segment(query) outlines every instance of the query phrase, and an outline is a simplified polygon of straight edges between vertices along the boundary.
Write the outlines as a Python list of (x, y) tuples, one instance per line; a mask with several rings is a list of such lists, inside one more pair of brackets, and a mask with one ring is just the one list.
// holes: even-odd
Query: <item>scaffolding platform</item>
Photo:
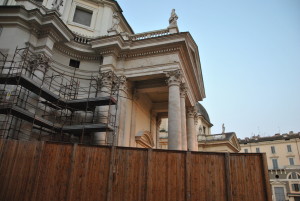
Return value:
[(50, 102), (55, 103), (55, 107), (59, 106), (64, 107), (66, 107), (71, 110), (76, 111), (76, 110), (81, 111), (87, 110), (90, 111), (94, 110), (96, 106), (115, 105), (117, 101), (112, 97), (111, 96), (91, 98), (76, 99), (72, 100), (67, 100), (55, 94), (48, 89), (45, 88), (33, 80), (29, 78), (25, 75), (18, 73), (14, 73), (16, 74), (1, 74), (0, 77), (0, 84), (18, 85), (18, 84), (24, 87), (34, 93), (41, 96), (41, 97)]
[(0, 105), (0, 114), (10, 114), (28, 122), (34, 122), (34, 124), (54, 131), (57, 132), (62, 132), (72, 134), (76, 136), (77, 135), (81, 135), (83, 132), (86, 136), (87, 135), (93, 132), (102, 132), (113, 131), (113, 127), (107, 124), (102, 123), (92, 124), (73, 125), (69, 125), (53, 124), (52, 122), (45, 119), (19, 107), (11, 104)]

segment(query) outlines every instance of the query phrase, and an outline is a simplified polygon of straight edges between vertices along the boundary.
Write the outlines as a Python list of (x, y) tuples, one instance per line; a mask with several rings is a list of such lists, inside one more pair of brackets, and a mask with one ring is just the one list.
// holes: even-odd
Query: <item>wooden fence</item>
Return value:
[(7, 201), (139, 201), (271, 201), (271, 196), (265, 154), (239, 154), (192, 152), (158, 150), (99, 146), (91, 146), (45, 142), (36, 142), (5, 140), (0, 140), (0, 201)]

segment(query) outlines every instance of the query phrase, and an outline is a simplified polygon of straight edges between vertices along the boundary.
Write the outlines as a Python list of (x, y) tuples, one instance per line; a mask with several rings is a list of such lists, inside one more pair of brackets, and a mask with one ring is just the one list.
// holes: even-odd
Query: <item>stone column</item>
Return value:
[(194, 151), (198, 151), (198, 125), (197, 127), (198, 123), (198, 119), (199, 119), (197, 112), (195, 112), (194, 120), (195, 130), (195, 136), (194, 134), (195, 140), (195, 145), (194, 145), (196, 150)]
[[(104, 97), (111, 96), (111, 93), (113, 81), (113, 74), (115, 74), (111, 71), (107, 71), (109, 72), (102, 73), (100, 74), (100, 78), (99, 82), (100, 86), (100, 93), (96, 96), (100, 97)], [(96, 112), (96, 116), (97, 120), (96, 122), (107, 124), (108, 123), (109, 113), (109, 106), (97, 106), (95, 110)], [(106, 143), (106, 132), (95, 132), (93, 136), (94, 138), (94, 144), (101, 145), (107, 144)]]
[(150, 130), (154, 143), (154, 147), (153, 147), (154, 149), (157, 145), (157, 134), (156, 136), (157, 129), (156, 124), (157, 114), (155, 112), (151, 112), (151, 117), (150, 126)]
[(161, 118), (159, 117), (157, 117), (156, 122), (156, 147), (157, 149), (161, 148), (159, 143), (160, 141), (159, 137), (161, 136), (159, 134), (160, 132)]
[(195, 146), (196, 142), (195, 127), (195, 119), (194, 121), (195, 113), (195, 108), (193, 107), (188, 107), (187, 110), (187, 146), (188, 150), (193, 151), (197, 151), (196, 147)]
[(182, 149), (181, 144), (181, 135), (182, 131), (181, 126), (181, 121), (180, 94), (180, 85), (182, 76), (180, 70), (175, 70), (177, 71), (172, 71), (167, 73), (168, 80), (167, 81), (169, 87), (168, 118), (168, 149), (173, 150), (180, 150)]
[(185, 99), (187, 92), (187, 88), (185, 84), (181, 84), (180, 89), (180, 97), (181, 113), (181, 120), (182, 136), (182, 150), (187, 150), (187, 142), (186, 125), (186, 110)]

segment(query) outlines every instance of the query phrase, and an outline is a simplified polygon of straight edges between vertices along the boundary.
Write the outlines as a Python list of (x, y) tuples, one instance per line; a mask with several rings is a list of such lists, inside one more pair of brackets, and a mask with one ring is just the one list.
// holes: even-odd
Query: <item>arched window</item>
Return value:
[(292, 172), (288, 174), (287, 179), (300, 179), (300, 174), (296, 172)]

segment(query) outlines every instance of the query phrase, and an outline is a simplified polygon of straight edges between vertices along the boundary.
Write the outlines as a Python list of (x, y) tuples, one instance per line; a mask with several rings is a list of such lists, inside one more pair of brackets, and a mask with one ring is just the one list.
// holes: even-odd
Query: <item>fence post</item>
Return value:
[(152, 201), (152, 176), (151, 172), (152, 174), (151, 168), (152, 170), (152, 149), (148, 149), (147, 156), (148, 154), (147, 161), (147, 169), (146, 182), (145, 191), (146, 199), (144, 200), (148, 201)]
[(262, 153), (261, 155), (262, 169), (263, 172), (262, 173), (263, 177), (264, 189), (265, 187), (264, 191), (266, 194), (266, 201), (272, 201), (272, 195), (270, 183), (268, 171), (268, 167), (267, 162), (266, 153)]
[(76, 154), (76, 151), (78, 144), (74, 144), (73, 147), (73, 149), (71, 159), (71, 169), (69, 175), (69, 179), (67, 189), (68, 187), (67, 192), (66, 201), (69, 201), (71, 198), (71, 193), (72, 189), (71, 186), (73, 182), (73, 178), (74, 166)]
[(225, 179), (226, 189), (226, 193), (227, 201), (231, 201), (233, 200), (232, 197), (232, 191), (231, 180), (231, 176), (230, 159), (230, 155), (229, 153), (225, 153)]
[(37, 165), (35, 177), (33, 177), (33, 180), (32, 193), (29, 200), (31, 201), (32, 200), (36, 200), (36, 195), (38, 190), (38, 186), (39, 178), (41, 171), (41, 161), (43, 160), (42, 157), (44, 149), (44, 147), (46, 143), (43, 141), (41, 142), (40, 143), (40, 149), (37, 150), (37, 157), (35, 163), (36, 167)]
[(108, 182), (107, 197), (107, 201), (112, 201), (112, 192), (114, 173), (114, 168), (115, 152), (116, 148), (113, 144), (113, 146), (111, 146), (111, 152), (109, 168), (109, 175)]
[(185, 174), (186, 174), (185, 177), (186, 194), (186, 201), (190, 201), (191, 199), (191, 161), (190, 163), (191, 157), (191, 153), (192, 152), (188, 151), (186, 153), (186, 157)]

